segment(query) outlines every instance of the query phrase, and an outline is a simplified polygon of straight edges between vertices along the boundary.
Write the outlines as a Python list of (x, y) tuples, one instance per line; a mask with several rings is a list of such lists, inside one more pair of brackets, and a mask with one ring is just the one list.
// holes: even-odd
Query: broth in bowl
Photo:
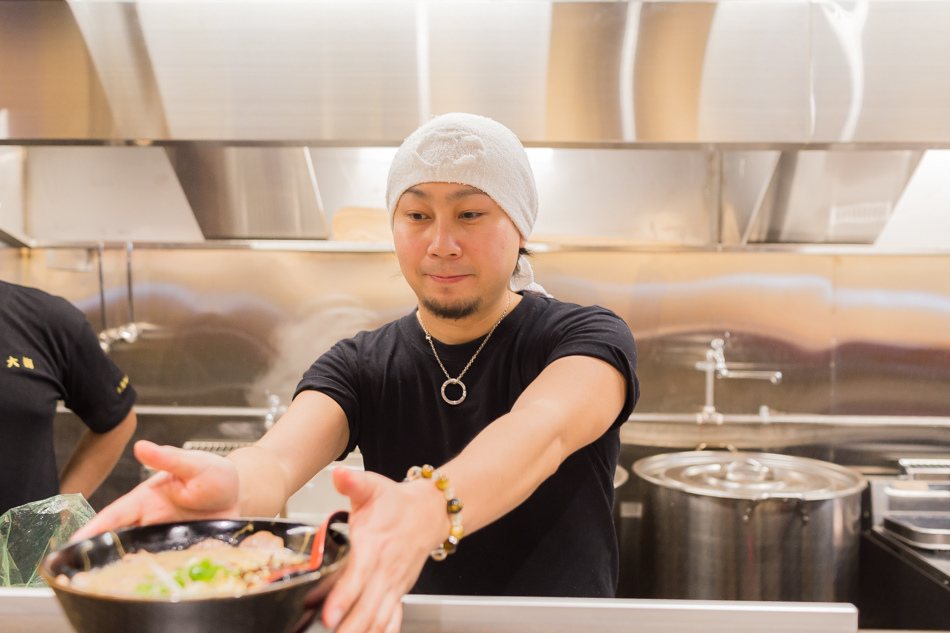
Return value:
[(307, 564), (307, 557), (285, 547), (283, 539), (267, 531), (259, 531), (244, 539), (236, 546), (215, 538), (208, 538), (185, 549), (164, 551), (154, 553), (144, 550), (125, 554), (119, 560), (102, 567), (76, 573), (71, 579), (63, 574), (56, 578), (57, 584), (70, 586), (77, 590), (113, 597), (172, 601), (232, 596), (237, 597), (266, 585), (270, 579)]
[[(304, 631), (318, 614), (323, 600), (344, 569), (350, 548), (345, 513), (340, 517), (334, 516), (324, 534), (319, 526), (276, 519), (207, 520), (123, 528), (69, 544), (47, 555), (39, 568), (77, 633), (206, 633), (211, 630), (232, 633), (286, 633)], [(317, 569), (310, 569), (310, 559), (317, 541), (324, 546), (317, 549)]]

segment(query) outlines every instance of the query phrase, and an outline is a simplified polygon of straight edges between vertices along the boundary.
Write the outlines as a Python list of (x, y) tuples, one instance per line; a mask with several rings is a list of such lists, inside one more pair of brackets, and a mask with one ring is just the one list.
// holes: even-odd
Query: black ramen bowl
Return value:
[(286, 548), (309, 555), (319, 528), (313, 525), (276, 520), (213, 520), (163, 524), (121, 529), (68, 545), (49, 554), (41, 563), (40, 572), (55, 594), (73, 627), (79, 633), (210, 633), (216, 631), (234, 633), (303, 631), (310, 625), (345, 564), (349, 548), (346, 524), (332, 521), (326, 532), (323, 561), (321, 567), (240, 596), (182, 600), (178, 602), (110, 597), (79, 590), (57, 581), (62, 574), (71, 579), (74, 574), (103, 566), (120, 559), (123, 552), (181, 550), (208, 538), (220, 539), (235, 545), (254, 532), (266, 530), (284, 539)]

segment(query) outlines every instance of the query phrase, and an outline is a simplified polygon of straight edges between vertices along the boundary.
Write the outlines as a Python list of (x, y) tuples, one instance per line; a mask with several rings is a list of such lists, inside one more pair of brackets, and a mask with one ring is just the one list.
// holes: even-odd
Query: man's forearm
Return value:
[(259, 446), (252, 446), (229, 453), (228, 458), (237, 468), (239, 475), (239, 512), (242, 517), (273, 517), (280, 513), (288, 497), (292, 494), (280, 463), (276, 456), (268, 450)]
[(467, 534), (487, 525), (521, 504), (550, 476), (570, 454), (600, 437), (610, 426), (622, 408), (625, 395), (625, 383), (617, 370), (599, 360), (581, 357), (568, 357), (555, 362), (536, 380), (510, 412), (486, 427), (460, 454), (441, 469), (450, 479), (456, 491), (465, 504), (463, 526)]
[(439, 470), (450, 478), (458, 496), (464, 503), (464, 530), (469, 534), (491, 523), (524, 502), (541, 483), (556, 471), (564, 457), (560, 443), (541, 425), (525, 417), (528, 411), (511, 413), (497, 420), (483, 431), (454, 459)]
[(88, 499), (102, 483), (117, 463), (125, 447), (134, 434), (137, 424), (136, 413), (132, 409), (124, 420), (111, 430), (101, 435), (86, 429), (59, 476), (60, 491), (65, 494), (79, 493)]
[(342, 452), (347, 443), (348, 429), (345, 415), (339, 405), (322, 393), (308, 391), (298, 395), (284, 414), (256, 445), (229, 453), (228, 458), (237, 468), (239, 476), (239, 510), (242, 515), (255, 517), (274, 516), (280, 512), (289, 496), (301, 487)]

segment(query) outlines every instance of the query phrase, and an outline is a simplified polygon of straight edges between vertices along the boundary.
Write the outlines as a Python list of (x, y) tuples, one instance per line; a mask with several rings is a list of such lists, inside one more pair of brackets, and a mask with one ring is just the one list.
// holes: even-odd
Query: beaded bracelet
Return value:
[(408, 470), (405, 482), (413, 481), (420, 478), (432, 479), (438, 489), (443, 493), (446, 500), (446, 510), (451, 522), (450, 535), (438, 548), (431, 551), (430, 556), (433, 560), (442, 561), (450, 554), (454, 554), (464, 533), (461, 514), (462, 506), (462, 501), (456, 497), (448, 477), (437, 472), (432, 466), (427, 464), (421, 467), (413, 466)]

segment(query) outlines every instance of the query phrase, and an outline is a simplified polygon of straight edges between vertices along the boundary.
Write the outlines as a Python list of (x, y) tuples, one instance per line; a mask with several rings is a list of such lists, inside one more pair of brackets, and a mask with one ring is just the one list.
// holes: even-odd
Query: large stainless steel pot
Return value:
[(867, 480), (845, 467), (812, 459), (764, 453), (694, 451), (659, 455), (638, 460), (633, 466), (634, 473), (643, 480), (644, 495), (643, 554), (650, 594), (658, 598), (729, 599), (854, 602), (856, 590), (862, 492)]

